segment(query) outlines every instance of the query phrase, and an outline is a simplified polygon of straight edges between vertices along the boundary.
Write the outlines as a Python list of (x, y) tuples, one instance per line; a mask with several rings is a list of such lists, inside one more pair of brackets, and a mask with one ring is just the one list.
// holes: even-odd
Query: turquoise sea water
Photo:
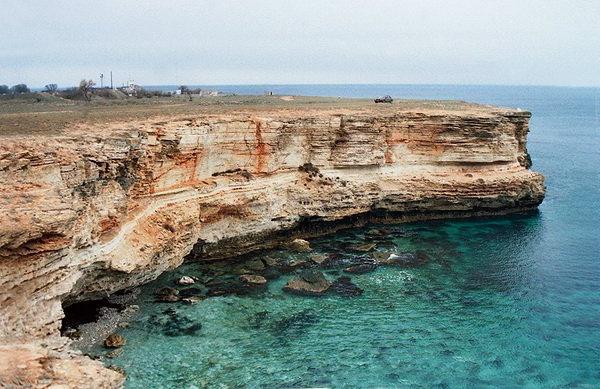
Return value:
[[(219, 268), (190, 263), (144, 287), (139, 299), (140, 313), (128, 328), (119, 331), (128, 339), (121, 355), (110, 362), (126, 369), (129, 388), (164, 387), (487, 387), (599, 387), (600, 379), (600, 89), (539, 87), (374, 85), (314, 86), (244, 86), (215, 88), (240, 93), (262, 93), (265, 89), (284, 94), (325, 95), (367, 97), (388, 94), (400, 98), (453, 98), (532, 110), (533, 115), (528, 145), (534, 167), (547, 177), (547, 196), (538, 213), (499, 218), (432, 222), (389, 226), (387, 235), (377, 238), (365, 236), (370, 227), (346, 231), (310, 241), (316, 251), (344, 261), (354, 261), (370, 255), (352, 250), (352, 244), (375, 241), (378, 251), (411, 252), (424, 251), (430, 260), (418, 267), (383, 266), (371, 273), (350, 276), (365, 293), (353, 298), (332, 295), (320, 298), (292, 296), (280, 290), (291, 274), (270, 281), (267, 290), (248, 295), (211, 297), (195, 305), (155, 303), (153, 293), (162, 286), (172, 286), (180, 275), (195, 275), (204, 280), (221, 277)], [(265, 258), (300, 259), (306, 255), (282, 251), (258, 253), (248, 259)], [(323, 270), (331, 281), (342, 274), (340, 266)]]

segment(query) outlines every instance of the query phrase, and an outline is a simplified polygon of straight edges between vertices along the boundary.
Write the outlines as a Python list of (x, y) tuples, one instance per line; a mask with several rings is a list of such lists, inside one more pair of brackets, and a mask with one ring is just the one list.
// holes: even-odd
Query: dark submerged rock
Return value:
[(266, 267), (264, 263), (258, 259), (247, 261), (240, 264), (234, 268), (233, 272), (237, 274), (248, 274), (255, 273), (263, 271)]
[(268, 280), (273, 280), (278, 278), (281, 276), (280, 271), (274, 268), (267, 268), (263, 273), (262, 271), (262, 276)]
[(363, 243), (365, 244), (354, 245), (350, 246), (351, 249), (355, 251), (363, 252), (367, 252), (371, 251), (375, 249), (377, 245), (374, 243)]
[(188, 317), (180, 315), (173, 307), (163, 311), (163, 315), (152, 315), (149, 320), (150, 323), (161, 328), (163, 335), (174, 337), (176, 336), (195, 335), (202, 327), (201, 323), (196, 322)]
[[(208, 288), (207, 296), (211, 297), (231, 295), (246, 295), (264, 290), (264, 288), (257, 288), (258, 285), (247, 282), (242, 279), (243, 275), (239, 277), (230, 277), (217, 279), (206, 285)], [(252, 276), (254, 275), (248, 274), (246, 276)], [(259, 276), (257, 276), (263, 278), (265, 277)]]
[(233, 280), (220, 280), (216, 282), (210, 283), (212, 284), (209, 289), (206, 295), (210, 297), (223, 296), (234, 294), (241, 295), (248, 293), (249, 288), (238, 279)]
[(363, 290), (354, 284), (349, 277), (343, 276), (337, 279), (332, 283), (331, 287), (331, 291), (345, 297), (352, 297), (361, 295), (363, 292)]
[(182, 299), (185, 298), (201, 296), (203, 295), (203, 291), (201, 288), (195, 287), (189, 287), (191, 288), (187, 288), (179, 290), (178, 297)]
[(155, 292), (156, 300), (160, 302), (174, 302), (179, 301), (179, 292), (177, 289), (169, 287), (164, 287)]
[(327, 282), (326, 278), (325, 277), (322, 272), (314, 270), (305, 270), (301, 272), (299, 276), (305, 281), (312, 284), (313, 283), (318, 283)]
[(272, 332), (277, 336), (285, 337), (285, 339), (293, 338), (301, 335), (312, 325), (318, 323), (318, 316), (309, 310), (303, 310), (281, 319), (274, 322), (271, 327)]
[(371, 228), (365, 233), (365, 237), (375, 239), (379, 238), (383, 238), (389, 235), (389, 231), (387, 229), (379, 228)]

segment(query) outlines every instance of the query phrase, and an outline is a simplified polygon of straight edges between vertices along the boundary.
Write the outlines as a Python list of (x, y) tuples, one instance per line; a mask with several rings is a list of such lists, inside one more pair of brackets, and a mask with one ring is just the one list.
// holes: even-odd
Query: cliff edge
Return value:
[(275, 104), (234, 104), (232, 100), (211, 106), (190, 106), (167, 113), (155, 106), (126, 117), (121, 111), (104, 117), (92, 109), (86, 114), (66, 114), (67, 120), (59, 122), (60, 113), (3, 113), (0, 124), (15, 120), (22, 125), (35, 114), (44, 126), (56, 120), (59, 131), (0, 133), (0, 340), (0, 383), (44, 386), (43, 382), (111, 387), (122, 385), (122, 375), (69, 349), (67, 340), (59, 335), (64, 305), (102, 296), (152, 280), (164, 271), (178, 267), (190, 252), (195, 260), (229, 257), (277, 243), (276, 234), (285, 231), (300, 235), (307, 233), (305, 226), (373, 218), (398, 221), (503, 214), (537, 208), (544, 196), (544, 176), (529, 170), (530, 160), (526, 146), (529, 112), (454, 102), (397, 102), (384, 108), (362, 100), (342, 101), (305, 98), (295, 105), (287, 99)]

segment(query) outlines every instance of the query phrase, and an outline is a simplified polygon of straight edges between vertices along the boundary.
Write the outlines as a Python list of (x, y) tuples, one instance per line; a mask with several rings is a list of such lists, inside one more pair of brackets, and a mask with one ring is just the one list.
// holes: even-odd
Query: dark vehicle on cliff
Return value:
[(393, 101), (392, 97), (388, 95), (387, 95), (374, 99), (375, 104), (376, 103), (392, 103)]

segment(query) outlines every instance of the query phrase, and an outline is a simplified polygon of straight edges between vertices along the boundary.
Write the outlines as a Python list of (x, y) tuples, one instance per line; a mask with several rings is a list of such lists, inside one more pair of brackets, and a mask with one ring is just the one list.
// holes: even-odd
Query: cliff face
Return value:
[[(58, 339), (62, 351), (59, 335), (63, 303), (101, 296), (152, 280), (164, 271), (178, 266), (192, 249), (196, 259), (225, 257), (269, 245), (267, 237), (310, 221), (334, 221), (369, 213), (399, 220), (410, 220), (505, 213), (534, 208), (544, 199), (544, 177), (528, 170), (530, 161), (526, 148), (529, 113), (516, 111), (469, 107), (448, 112), (435, 110), (389, 110), (375, 113), (315, 110), (301, 113), (271, 110), (257, 114), (239, 112), (120, 123), (76, 129), (66, 135), (5, 138), (0, 144), (0, 336), (7, 351), (26, 341), (40, 355), (36, 340)], [(108, 385), (120, 383), (117, 374), (105, 369)], [(79, 356), (68, 356), (78, 363), (96, 363)]]

